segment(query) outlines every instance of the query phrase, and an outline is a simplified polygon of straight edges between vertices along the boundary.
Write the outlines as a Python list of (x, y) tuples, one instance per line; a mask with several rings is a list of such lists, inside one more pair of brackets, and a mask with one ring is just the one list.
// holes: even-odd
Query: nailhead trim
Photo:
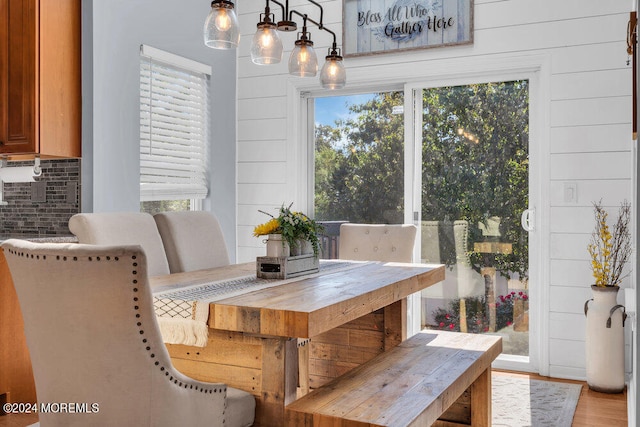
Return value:
[[(186, 384), (170, 375), (169, 368), (162, 366), (158, 360), (154, 361), (154, 365), (159, 367), (160, 371), (165, 373), (165, 377), (172, 383), (182, 388), (184, 386), (185, 389), (194, 389), (194, 385)], [(137, 272), (138, 263), (136, 260), (136, 256), (132, 256), (132, 274), (134, 277), (132, 281), (133, 286), (132, 290), (134, 294), (133, 300), (136, 304), (139, 300), (137, 294), (139, 291), (138, 285)], [(205, 394), (222, 393), (226, 393), (226, 387), (221, 388), (215, 387), (212, 389), (207, 389), (195, 386), (195, 390)], [(140, 309), (139, 305), (134, 305), (135, 315), (136, 319), (140, 319), (142, 315), (138, 312)], [(155, 353), (152, 353), (151, 346), (145, 345), (145, 350), (150, 353), (150, 358), (155, 359)], [(142, 328), (142, 322), (137, 320), (136, 325), (138, 326), (140, 335), (144, 335), (144, 331)], [(142, 342), (147, 345), (147, 340), (145, 337)]]
[[(165, 373), (165, 377), (168, 377), (169, 381), (177, 385), (186, 389), (194, 389), (199, 392), (207, 394), (220, 393), (226, 393), (226, 387), (205, 388), (184, 383), (171, 376), (167, 367), (161, 366), (160, 362), (155, 360), (154, 365), (159, 367), (160, 371)], [(136, 261), (137, 257), (133, 254), (132, 259), (132, 274), (134, 277), (132, 280), (134, 296), (133, 301), (137, 303), (140, 298), (136, 295), (139, 291), (138, 285), (137, 272), (138, 262)], [(46, 260), (48, 256), (39, 254), (20, 252), (13, 249), (8, 249), (2, 248), (3, 251), (7, 250), (11, 254), (16, 256), (39, 260)], [(155, 353), (151, 352), (151, 346), (147, 345), (147, 338), (143, 338), (141, 343), (145, 344), (145, 350), (150, 353), (150, 358), (155, 359)], [(134, 305), (135, 319), (141, 319), (140, 309), (139, 305)], [(112, 259), (116, 262), (120, 260), (118, 256), (113, 256), (107, 255), (103, 258), (107, 261), (111, 261)], [(144, 329), (142, 329), (142, 322), (138, 320), (135, 324), (138, 326), (140, 335), (144, 335)], [(56, 261), (68, 261), (68, 256), (56, 255)], [(100, 261), (103, 259), (99, 256), (94, 257), (87, 256), (87, 261)], [(74, 262), (79, 260), (78, 256), (74, 256), (71, 258)], [(223, 417), (225, 412), (223, 409)], [(223, 419), (223, 422), (227, 421)]]

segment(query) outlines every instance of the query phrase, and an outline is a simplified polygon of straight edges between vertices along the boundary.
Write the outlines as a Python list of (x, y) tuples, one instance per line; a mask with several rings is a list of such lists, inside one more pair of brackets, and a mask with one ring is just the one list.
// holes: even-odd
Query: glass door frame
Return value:
[[(420, 259), (422, 184), (422, 94), (424, 89), (517, 80), (529, 80), (529, 209), (534, 210), (534, 230), (529, 233), (529, 283), (535, 285), (529, 288), (530, 303), (529, 310), (529, 357), (502, 354), (493, 364), (495, 368), (534, 372), (541, 372), (541, 355), (547, 351), (546, 339), (541, 341), (544, 320), (548, 320), (548, 298), (544, 297), (547, 286), (543, 281), (542, 235), (545, 228), (540, 220), (543, 214), (541, 194), (541, 165), (545, 163), (541, 158), (544, 150), (539, 138), (541, 125), (540, 114), (540, 71), (534, 69), (511, 73), (501, 73), (479, 76), (468, 76), (461, 78), (440, 79), (421, 82), (413, 82), (405, 84), (405, 223), (412, 223), (419, 228), (414, 249), (414, 259)], [(420, 314), (411, 316), (408, 322), (409, 334), (416, 332), (420, 327)], [(412, 296), (409, 302), (412, 313), (421, 313), (420, 296)]]

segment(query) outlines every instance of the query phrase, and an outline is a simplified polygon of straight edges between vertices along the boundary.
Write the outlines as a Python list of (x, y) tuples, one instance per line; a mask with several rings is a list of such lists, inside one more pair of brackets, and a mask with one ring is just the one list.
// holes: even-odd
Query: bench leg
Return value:
[(471, 425), (475, 427), (491, 427), (492, 420), (491, 403), (492, 394), (491, 387), (491, 371), (490, 368), (482, 373), (471, 386)]

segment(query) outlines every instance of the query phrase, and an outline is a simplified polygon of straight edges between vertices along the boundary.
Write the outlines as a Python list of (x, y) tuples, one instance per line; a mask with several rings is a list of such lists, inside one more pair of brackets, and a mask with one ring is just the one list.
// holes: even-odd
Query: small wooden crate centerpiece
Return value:
[(280, 257), (257, 257), (257, 277), (271, 279), (286, 279), (319, 272), (319, 258), (312, 253), (298, 256)]
[(319, 262), (318, 257), (319, 243), (317, 234), (322, 231), (323, 227), (301, 212), (291, 211), (291, 204), (287, 208), (283, 205), (280, 209), (277, 217), (266, 212), (260, 211), (271, 217), (269, 221), (254, 228), (254, 237), (269, 236), (266, 241), (267, 247), (267, 256), (256, 258), (257, 277), (271, 279), (285, 279), (319, 272)]

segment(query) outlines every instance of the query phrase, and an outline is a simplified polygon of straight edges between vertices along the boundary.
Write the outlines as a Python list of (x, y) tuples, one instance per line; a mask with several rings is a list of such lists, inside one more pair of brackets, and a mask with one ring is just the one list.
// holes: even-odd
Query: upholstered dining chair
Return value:
[(204, 211), (179, 211), (177, 212), (166, 212), (155, 214), (154, 218), (163, 243), (171, 273), (183, 272), (229, 265), (229, 257), (223, 234), (217, 218), (211, 213)]
[[(205, 383), (189, 378), (175, 370), (160, 336), (153, 308), (153, 299), (149, 288), (147, 259), (141, 246), (102, 246), (78, 244), (38, 243), (9, 239), (2, 244), (17, 293), (24, 320), (25, 333), (33, 367), (38, 402), (58, 409), (50, 412), (40, 411), (39, 418), (41, 426), (249, 426), (254, 422), (255, 400), (251, 394), (217, 383)], [(59, 410), (65, 404), (67, 409)]]
[(170, 270), (163, 244), (152, 215), (140, 212), (107, 212), (103, 213), (81, 213), (72, 216), (68, 223), (69, 229), (78, 239), (79, 243), (99, 245), (141, 245), (146, 254), (148, 262), (148, 271), (150, 276), (170, 274)]
[(406, 224), (365, 224), (345, 223), (340, 226), (339, 259), (396, 262), (411, 262), (417, 229), (414, 225)]

